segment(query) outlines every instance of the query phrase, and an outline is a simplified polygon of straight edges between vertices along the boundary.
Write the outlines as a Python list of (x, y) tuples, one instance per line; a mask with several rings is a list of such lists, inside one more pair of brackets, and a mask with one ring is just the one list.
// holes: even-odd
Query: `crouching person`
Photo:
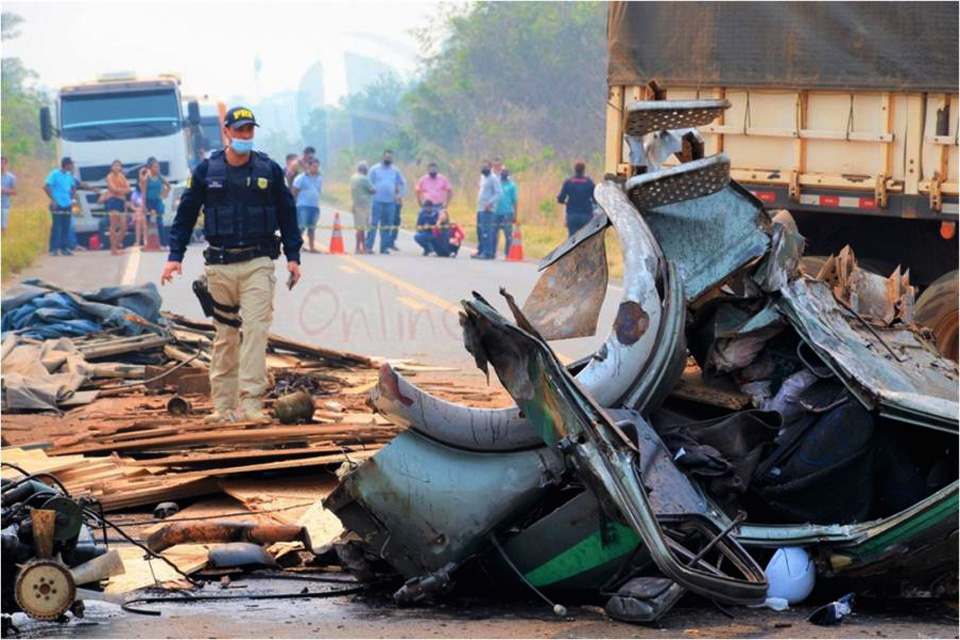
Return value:
[(215, 411), (204, 420), (208, 423), (240, 421), (268, 424), (272, 420), (262, 412), (262, 399), (269, 385), (266, 361), (267, 340), (272, 319), (275, 278), (273, 260), (279, 257), (281, 245), (286, 257), (290, 288), (300, 279), (300, 252), (302, 244), (293, 197), (285, 182), (283, 170), (264, 154), (253, 151), (254, 128), (257, 124), (250, 109), (239, 107), (226, 112), (223, 135), (231, 141), (225, 150), (217, 151), (195, 168), (181, 199), (170, 235), (170, 253), (160, 284), (168, 283), (176, 273), (182, 273), (181, 264), (201, 207), (204, 211), (204, 234), (210, 245), (204, 252), (206, 285), (194, 283), (206, 312), (213, 317), (216, 332), (210, 369), (211, 393)]
[(439, 257), (456, 257), (465, 235), (461, 227), (456, 223), (450, 221), (448, 212), (445, 210), (440, 213), (437, 227), (434, 231), (436, 252)]
[(437, 252), (434, 232), (438, 222), (438, 214), (431, 200), (425, 200), (419, 213), (416, 225), (416, 233), (414, 238), (417, 243), (423, 250), (424, 256)]

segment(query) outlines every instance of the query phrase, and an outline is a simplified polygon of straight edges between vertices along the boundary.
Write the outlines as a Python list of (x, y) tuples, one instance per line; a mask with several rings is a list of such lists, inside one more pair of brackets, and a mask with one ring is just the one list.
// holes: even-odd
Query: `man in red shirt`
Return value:
[(438, 172), (438, 167), (436, 163), (430, 163), (428, 166), (428, 172), (419, 179), (416, 185), (416, 195), (418, 203), (422, 208), (424, 202), (428, 200), (432, 202), (440, 210), (446, 210), (452, 197), (452, 189), (451, 184), (446, 176)]

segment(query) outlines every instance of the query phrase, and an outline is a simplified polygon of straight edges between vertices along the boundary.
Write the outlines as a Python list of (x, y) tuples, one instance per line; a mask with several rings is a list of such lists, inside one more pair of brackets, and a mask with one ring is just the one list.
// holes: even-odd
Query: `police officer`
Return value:
[(214, 153), (196, 167), (181, 198), (170, 234), (170, 254), (161, 278), (161, 285), (171, 281), (174, 274), (182, 273), (181, 263), (202, 206), (204, 210), (204, 234), (210, 245), (204, 252), (206, 285), (213, 303), (216, 332), (210, 369), (211, 393), (215, 411), (204, 422), (213, 423), (239, 420), (267, 424), (272, 421), (262, 411), (262, 397), (267, 389), (266, 345), (272, 317), (275, 280), (273, 260), (279, 257), (281, 243), (289, 274), (288, 286), (292, 288), (300, 278), (300, 253), (302, 241), (297, 222), (295, 204), (281, 168), (264, 154), (253, 150), (254, 127), (259, 126), (248, 108), (234, 107), (226, 113), (223, 127), (229, 146)]

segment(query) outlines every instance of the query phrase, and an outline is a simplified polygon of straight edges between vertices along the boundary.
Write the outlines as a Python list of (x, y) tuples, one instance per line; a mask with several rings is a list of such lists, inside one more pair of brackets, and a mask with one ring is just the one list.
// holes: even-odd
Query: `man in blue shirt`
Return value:
[(77, 189), (93, 190), (99, 193), (99, 189), (77, 179), (74, 173), (74, 164), (69, 156), (61, 159), (60, 170), (53, 170), (46, 179), (43, 189), (50, 200), (49, 209), (52, 215), (52, 222), (49, 245), (50, 256), (59, 254), (67, 256), (73, 255), (70, 249), (70, 226), (73, 204)]
[(393, 166), (392, 151), (388, 149), (383, 152), (382, 161), (370, 170), (369, 179), (376, 190), (373, 196), (372, 212), (369, 230), (365, 238), (367, 253), (372, 253), (378, 226), (380, 231), (380, 253), (386, 255), (390, 246), (395, 217), (398, 212), (398, 204), (406, 186), (406, 182), (399, 170)]
[(589, 177), (585, 176), (585, 165), (582, 161), (575, 164), (575, 175), (565, 181), (558, 197), (558, 202), (566, 205), (566, 225), (568, 229), (568, 237), (572, 235), (589, 221), (593, 214), (595, 184)]
[(306, 230), (308, 235), (310, 252), (316, 253), (315, 242), (315, 234), (320, 212), (320, 205), (319, 201), (322, 190), (322, 180), (319, 170), (319, 160), (312, 157), (308, 160), (306, 172), (299, 175), (294, 179), (292, 191), (296, 204), (298, 224), (301, 234)]
[(494, 256), (499, 242), (499, 232), (503, 232), (505, 240), (504, 247), (504, 257), (509, 256), (512, 239), (512, 227), (516, 220), (518, 201), (517, 185), (510, 177), (509, 169), (502, 167), (499, 176), (502, 190), (502, 194), (497, 203), (495, 211), (495, 224), (493, 242)]
[(428, 256), (431, 252), (436, 253), (436, 239), (434, 231), (438, 223), (438, 212), (434, 207), (432, 200), (425, 200), (419, 213), (416, 224), (416, 231), (414, 239), (423, 250), (423, 255)]

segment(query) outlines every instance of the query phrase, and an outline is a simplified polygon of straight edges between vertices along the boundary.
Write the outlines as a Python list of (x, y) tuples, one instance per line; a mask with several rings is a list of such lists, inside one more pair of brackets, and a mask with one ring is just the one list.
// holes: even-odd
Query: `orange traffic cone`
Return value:
[(522, 236), (520, 224), (518, 222), (514, 227), (513, 237), (508, 255), (506, 258), (507, 261), (524, 261), (524, 257), (522, 243)]
[(345, 254), (340, 221), (339, 212), (336, 212), (329, 248), (329, 254)]

